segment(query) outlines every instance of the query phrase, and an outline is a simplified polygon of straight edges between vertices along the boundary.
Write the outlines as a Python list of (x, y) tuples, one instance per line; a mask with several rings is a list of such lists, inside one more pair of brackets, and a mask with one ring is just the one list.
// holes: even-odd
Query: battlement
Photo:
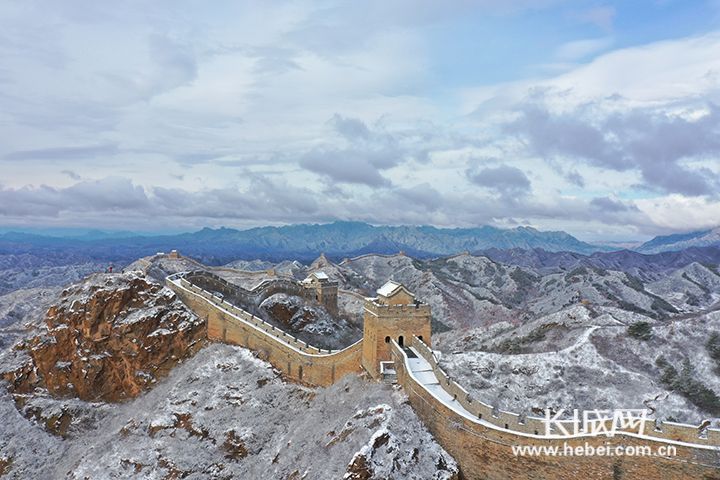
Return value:
[[(402, 347), (395, 341), (391, 341), (395, 375), (415, 411), (441, 445), (458, 461), (466, 478), (472, 479), (589, 478), (665, 478), (669, 479), (712, 478), (720, 465), (720, 430), (646, 419), (640, 434), (640, 424), (619, 429), (613, 436), (582, 431), (568, 435), (553, 428), (547, 435), (545, 419), (501, 410), (474, 398), (440, 368), (433, 351), (418, 338), (412, 338), (410, 347)], [(596, 452), (613, 452), (608, 455), (600, 453), (583, 456), (567, 455), (517, 456), (512, 447), (528, 446), (544, 451), (561, 451), (591, 448)], [(623, 452), (646, 452), (641, 455), (616, 456), (619, 448)], [(574, 432), (574, 421), (561, 422), (568, 432)]]
[(338, 289), (338, 282), (328, 281), (313, 281), (312, 275), (302, 282), (287, 278), (275, 278), (265, 279), (249, 290), (229, 282), (223, 278), (211, 272), (204, 270), (195, 270), (183, 274), (184, 278), (192, 280), (201, 280), (212, 285), (212, 289), (225, 297), (232, 296), (249, 311), (255, 312), (262, 301), (274, 294), (281, 293), (298, 296), (307, 300), (313, 301), (323, 305), (332, 315), (337, 315), (338, 311), (337, 301)]
[(429, 305), (420, 302), (412, 304), (402, 305), (403, 304), (393, 305), (386, 305), (378, 303), (375, 298), (367, 298), (364, 306), (365, 310), (375, 316), (380, 317), (414, 316), (425, 317), (431, 315), (431, 310)]
[(208, 339), (243, 346), (250, 349), (294, 380), (313, 385), (327, 386), (339, 380), (342, 376), (360, 371), (361, 340), (341, 350), (322, 349), (309, 344), (278, 328), (218, 295), (199, 287), (186, 278), (187, 274), (177, 274), (167, 277), (166, 283), (178, 296), (200, 316), (207, 319)]
[[(420, 338), (414, 337), (409, 341), (415, 351), (430, 365), (442, 388), (446, 392), (464, 409), (474, 418), (487, 422), (498, 428), (521, 434), (547, 438), (546, 431), (546, 422), (544, 418), (520, 414), (501, 410), (474, 398), (459, 384), (455, 381), (439, 366), (439, 362), (431, 349)], [(643, 424), (627, 425), (619, 429), (623, 433), (639, 435), (653, 439), (682, 442), (694, 444), (720, 447), (720, 429), (704, 428), (700, 425), (691, 425), (672, 422), (664, 422), (653, 419), (646, 419)], [(576, 424), (574, 420), (562, 420), (557, 423), (569, 432), (574, 432)], [(550, 432), (550, 436), (557, 436), (563, 431), (553, 426)], [(586, 436), (591, 434), (580, 430), (579, 436)], [(609, 420), (604, 427), (609, 430), (611, 426)]]

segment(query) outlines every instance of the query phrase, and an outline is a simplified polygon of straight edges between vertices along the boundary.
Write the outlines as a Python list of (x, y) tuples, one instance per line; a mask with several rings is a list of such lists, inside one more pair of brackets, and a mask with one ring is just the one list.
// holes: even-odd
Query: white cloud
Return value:
[(631, 104), (640, 105), (667, 103), (678, 101), (718, 99), (718, 84), (709, 76), (714, 72), (720, 72), (720, 34), (712, 33), (707, 35), (678, 40), (660, 42), (644, 46), (622, 49), (604, 55), (587, 65), (553, 80), (540, 83), (541, 86), (572, 92), (569, 97), (572, 101), (579, 102), (616, 95)]
[(639, 209), (649, 217), (652, 222), (660, 228), (675, 231), (686, 231), (717, 227), (720, 223), (720, 200), (703, 198), (690, 198), (679, 195), (670, 195), (664, 197), (636, 200), (635, 202)]
[[(211, 9), (191, 2), (51, 4), (47, 2), (0, 4), (0, 103), (0, 156), (6, 200), (30, 202), (12, 218), (30, 221), (102, 221), (107, 211), (82, 210), (70, 201), (97, 183), (128, 196), (148, 211), (133, 211), (120, 205), (128, 222), (152, 222), (155, 215), (196, 225), (321, 220), (330, 218), (465, 225), (489, 222), (508, 225), (521, 220), (552, 228), (552, 221), (576, 231), (612, 230), (621, 221), (647, 233), (668, 220), (650, 207), (593, 214), (592, 221), (583, 210), (594, 206), (617, 207), (618, 190), (665, 197), (678, 173), (717, 172), (712, 148), (693, 158), (673, 157), (672, 177), (653, 181), (664, 188), (657, 194), (645, 191), (652, 168), (617, 169), (611, 162), (633, 142), (625, 141), (620, 150), (608, 148), (602, 161), (588, 161), (587, 139), (595, 135), (596, 145), (617, 147), (598, 126), (617, 114), (644, 111), (697, 122), (710, 112), (706, 102), (720, 101), (720, 35), (716, 33), (606, 52), (620, 36), (612, 31), (613, 8), (600, 7), (577, 13), (572, 20), (596, 24), (576, 40), (548, 49), (548, 59), (562, 65), (562, 74), (458, 90), (438, 71), (438, 58), (454, 47), (437, 42), (428, 32), (481, 12), (492, 19), (560, 4), (564, 1), (480, 1), (444, 5), (429, 0), (394, 2), (220, 2)], [(572, 143), (569, 148), (528, 149), (528, 138), (503, 129), (510, 122), (523, 116), (522, 105), (541, 101), (550, 121), (550, 131)], [(381, 201), (413, 203), (417, 208), (383, 214)], [(657, 132), (649, 128), (642, 145), (651, 145)], [(686, 195), (696, 185), (712, 185), (681, 182)], [(126, 184), (102, 183), (119, 175)], [(261, 192), (259, 199), (247, 195), (251, 187)], [(686, 217), (686, 223), (708, 221), (697, 217)], [(476, 176), (465, 175), (471, 160)], [(523, 201), (507, 203), (514, 193)], [(137, 188), (146, 194), (143, 205)]]
[(675, 40), (657, 42), (635, 47), (618, 49), (604, 54), (587, 63), (560, 75), (544, 78), (527, 79), (476, 88), (470, 88), (459, 91), (466, 114), (479, 110), (485, 115), (504, 110), (536, 92), (554, 96), (552, 106), (557, 109), (574, 108), (587, 102), (603, 100), (608, 108), (620, 109), (634, 106), (697, 105), (709, 101), (720, 103), (720, 31), (708, 34)]

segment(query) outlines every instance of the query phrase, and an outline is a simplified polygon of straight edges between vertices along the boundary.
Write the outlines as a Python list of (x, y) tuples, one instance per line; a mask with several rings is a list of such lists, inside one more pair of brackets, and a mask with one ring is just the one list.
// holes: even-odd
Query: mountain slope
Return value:
[(668, 251), (675, 251), (693, 247), (720, 246), (720, 226), (711, 230), (699, 231), (682, 234), (676, 234), (656, 237), (638, 247), (637, 251), (644, 253), (656, 253)]
[(151, 390), (138, 398), (112, 406), (69, 399), (42, 398), (46, 411), (81, 410), (81, 422), (73, 422), (65, 439), (48, 433), (41, 424), (28, 421), (18, 413), (9, 397), (0, 391), (0, 418), (10, 442), (0, 441), (0, 457), (9, 461), (8, 478), (136, 478), (280, 478), (284, 479), (323, 478), (367, 479), (372, 478), (457, 480), (458, 465), (435, 441), (401, 394), (384, 384), (369, 383), (352, 376), (329, 388), (312, 389), (286, 382), (267, 363), (255, 358), (249, 350), (228, 345), (212, 344), (181, 364)]
[(695, 263), (714, 265), (720, 264), (720, 245), (705, 247), (693, 247), (678, 251), (670, 251), (652, 254), (644, 254), (628, 250), (624, 250), (609, 252), (597, 252), (590, 255), (585, 255), (569, 252), (550, 252), (540, 249), (525, 250), (521, 249), (511, 249), (507, 250), (493, 249), (484, 250), (476, 253), (501, 263), (529, 268), (548, 273), (574, 269), (580, 267), (591, 267), (621, 271), (653, 280), (667, 272)]
[[(415, 479), (458, 480), (458, 464), (437, 444), (400, 392), (387, 384), (371, 383), (353, 375), (328, 388), (311, 388), (285, 381), (279, 372), (244, 348), (214, 343), (197, 351), (206, 342), (194, 342), (199, 319), (178, 302), (172, 292), (136, 272), (121, 274), (95, 274), (74, 285), (45, 292), (20, 290), (0, 296), (0, 375), (8, 382), (0, 382), (0, 475), (4, 478), (280, 478)], [(147, 271), (171, 271), (183, 262), (154, 258), (138, 260), (133, 269), (144, 264)], [(48, 303), (54, 303), (42, 323), (42, 311)]]

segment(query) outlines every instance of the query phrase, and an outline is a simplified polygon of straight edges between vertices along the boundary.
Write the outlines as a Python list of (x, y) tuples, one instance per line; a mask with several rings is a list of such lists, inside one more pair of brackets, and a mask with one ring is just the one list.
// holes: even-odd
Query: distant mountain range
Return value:
[(720, 245), (720, 226), (714, 229), (681, 234), (676, 234), (664, 236), (659, 236), (639, 246), (636, 250), (642, 253), (656, 253), (668, 251), (677, 251), (692, 247), (703, 247), (716, 245)]
[(66, 238), (11, 232), (0, 235), (0, 253), (29, 253), (36, 249), (51, 250), (66, 254), (70, 251), (79, 250), (92, 258), (129, 260), (161, 251), (176, 249), (210, 264), (219, 264), (238, 259), (258, 259), (276, 261), (287, 259), (312, 260), (321, 252), (336, 258), (356, 256), (367, 253), (391, 254), (403, 251), (409, 255), (420, 258), (447, 255), (465, 251), (473, 252), (490, 248), (507, 249), (514, 248), (529, 249), (540, 248), (550, 252), (567, 251), (586, 254), (612, 249), (583, 242), (564, 232), (547, 232), (528, 227), (505, 229), (490, 227), (445, 229), (426, 226), (375, 226), (358, 222), (335, 222), (328, 224), (305, 224), (275, 227), (264, 227), (242, 230), (223, 228), (215, 229), (205, 228), (197, 232), (172, 235), (150, 236), (121, 236), (117, 238), (101, 235)]
[(596, 252), (590, 255), (586, 255), (570, 252), (550, 252), (540, 249), (487, 249), (476, 253), (497, 262), (508, 265), (514, 265), (534, 269), (541, 272), (556, 272), (560, 270), (571, 270), (583, 267), (592, 267), (597, 269), (623, 271), (645, 278), (657, 279), (659, 274), (686, 266), (693, 263), (698, 263), (716, 270), (720, 260), (720, 245), (704, 247), (691, 247), (677, 251), (668, 251), (651, 254), (644, 254), (628, 250), (608, 252)]
[[(616, 247), (589, 244), (561, 231), (542, 231), (529, 227), (503, 229), (487, 226), (475, 228), (437, 228), (429, 226), (376, 226), (359, 222), (335, 222), (327, 224), (304, 224), (275, 227), (262, 227), (245, 230), (205, 228), (197, 232), (168, 235), (135, 235), (128, 233), (88, 232), (84, 234), (64, 237), (12, 232), (0, 234), (0, 254), (53, 254), (59, 259), (72, 257), (74, 262), (80, 256), (90, 261), (130, 262), (139, 257), (175, 249), (211, 265), (220, 265), (236, 260), (264, 260), (276, 262), (288, 259), (306, 261), (314, 260), (321, 251), (333, 258), (352, 257), (368, 253), (390, 254), (402, 251), (416, 259), (450, 255), (462, 252), (479, 253), (487, 251), (566, 252), (570, 255), (588, 255), (621, 250)], [(720, 245), (720, 228), (714, 230), (655, 238), (637, 248), (638, 253), (652, 253), (696, 247)]]

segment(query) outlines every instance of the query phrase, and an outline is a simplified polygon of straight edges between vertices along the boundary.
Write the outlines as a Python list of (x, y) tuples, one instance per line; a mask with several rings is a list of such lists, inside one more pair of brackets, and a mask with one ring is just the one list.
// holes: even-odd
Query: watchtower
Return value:
[(404, 346), (415, 335), (430, 346), (431, 336), (431, 311), (430, 306), (417, 300), (414, 295), (401, 284), (393, 281), (389, 281), (377, 291), (377, 296), (366, 298), (364, 306), (364, 328), (362, 362), (363, 367), (375, 378), (380, 378), (380, 362), (391, 361), (390, 341), (395, 340), (400, 346)]
[(321, 271), (317, 271), (309, 275), (306, 279), (301, 282), (306, 291), (306, 297), (314, 300), (321, 304), (333, 315), (338, 315), (338, 283), (331, 281), (327, 274)]

